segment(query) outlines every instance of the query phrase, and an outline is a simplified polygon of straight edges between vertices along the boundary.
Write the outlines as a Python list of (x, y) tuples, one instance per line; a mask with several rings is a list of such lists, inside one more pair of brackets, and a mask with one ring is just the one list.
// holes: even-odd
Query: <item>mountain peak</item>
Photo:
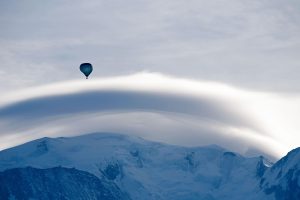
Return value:
[[(115, 133), (91, 133), (73, 137), (47, 138), (41, 138), (10, 149), (5, 150), (0, 152), (0, 171), (16, 168), (23, 168), (29, 166), (42, 169), (50, 169), (59, 166), (66, 168), (73, 168), (90, 173), (102, 180), (114, 183), (133, 199), (143, 199), (148, 200), (157, 199), (161, 200), (168, 199), (242, 199), (265, 199), (266, 193), (273, 194), (274, 188), (271, 183), (281, 187), (284, 180), (289, 180), (292, 185), (296, 179), (291, 178), (290, 164), (299, 163), (299, 149), (295, 149), (274, 165), (282, 167), (275, 168), (262, 157), (256, 157), (248, 158), (215, 145), (210, 145), (199, 147), (185, 147), (150, 141), (134, 136)], [(257, 190), (261, 190), (260, 197), (254, 196)], [(297, 175), (297, 170), (292, 173)]]

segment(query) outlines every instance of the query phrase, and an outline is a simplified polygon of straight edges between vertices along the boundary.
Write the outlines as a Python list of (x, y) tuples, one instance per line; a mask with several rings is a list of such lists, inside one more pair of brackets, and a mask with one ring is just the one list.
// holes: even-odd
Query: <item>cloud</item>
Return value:
[[(46, 136), (68, 136), (94, 132), (116, 132), (140, 136), (152, 140), (161, 141), (174, 144), (193, 146), (216, 144), (237, 152), (247, 155), (253, 155), (262, 154), (277, 158), (288, 151), (290, 147), (298, 143), (290, 143), (296, 136), (291, 134), (284, 137), (289, 139), (283, 142), (275, 130), (278, 126), (270, 127), (268, 123), (272, 125), (274, 121), (269, 121), (268, 116), (272, 117), (273, 113), (267, 113), (271, 109), (277, 109), (276, 113), (283, 113), (296, 108), (292, 106), (283, 111), (278, 110), (276, 102), (282, 106), (291, 100), (279, 101), (280, 97), (274, 102), (274, 95), (260, 92), (246, 91), (221, 84), (212, 82), (202, 82), (178, 78), (152, 73), (140, 73), (134, 75), (84, 81), (70, 81), (23, 90), (6, 95), (0, 100), (0, 148), (6, 148), (33, 139)], [(296, 98), (291, 105), (297, 105), (300, 100)], [(282, 127), (286, 127), (286, 122), (282, 121)]]

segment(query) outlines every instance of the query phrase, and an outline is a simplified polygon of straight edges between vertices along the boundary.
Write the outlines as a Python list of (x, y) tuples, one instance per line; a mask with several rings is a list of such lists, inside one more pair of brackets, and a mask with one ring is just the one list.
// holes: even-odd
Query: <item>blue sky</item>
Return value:
[[(242, 1), (235, 0), (223, 1), (219, 0), (211, 1), (197, 0), (186, 1), (174, 0), (156, 1), (119, 0), (103, 1), (87, 1), (71, 0), (42, 2), (36, 0), (20, 1), (0, 1), (0, 22), (1, 26), (0, 37), (0, 91), (3, 95), (0, 105), (0, 117), (4, 117), (12, 123), (14, 119), (5, 117), (4, 111), (8, 109), (8, 102), (25, 102), (26, 91), (38, 91), (47, 97), (47, 88), (55, 87), (59, 90), (83, 78), (78, 69), (81, 62), (91, 62), (95, 69), (91, 77), (98, 81), (106, 77), (123, 79), (134, 76), (142, 77), (141, 72), (150, 76), (148, 80), (164, 79), (166, 84), (181, 82), (177, 79), (194, 82), (187, 87), (177, 86), (177, 96), (187, 99), (185, 90), (196, 87), (200, 84), (209, 82), (208, 88), (215, 90), (211, 92), (217, 95), (221, 91), (213, 87), (215, 83), (239, 92), (227, 95), (231, 103), (237, 102), (244, 106), (232, 109), (247, 118), (258, 119), (255, 126), (266, 128), (272, 142), (281, 142), (281, 151), (272, 154), (278, 156), (299, 145), (296, 141), (300, 141), (297, 134), (300, 130), (298, 124), (300, 81), (299, 77), (300, 71), (300, 3), (296, 0), (281, 1), (277, 0), (264, 0)], [(23, 129), (20, 124), (21, 135), (27, 131), (31, 132), (28, 137), (20, 138), (17, 143), (47, 134), (34, 135), (30, 129), (38, 128), (29, 121)], [(141, 110), (147, 114), (139, 114), (145, 119), (142, 124), (146, 127), (148, 121), (154, 121), (153, 110), (149, 109), (149, 104), (143, 104)], [(186, 119), (174, 108), (170, 112), (174, 113), (175, 120), (164, 112), (159, 112), (159, 116), (172, 121), (171, 126), (180, 119)], [(0, 130), (15, 135), (19, 129), (1, 122)], [(208, 104), (212, 107), (226, 108), (226, 103), (213, 100)], [(123, 115), (115, 119), (125, 122), (128, 117), (123, 108), (117, 111)], [(228, 115), (228, 118), (236, 118), (236, 114), (220, 109), (220, 115)], [(86, 129), (81, 131), (113, 130), (103, 125), (90, 130)], [(56, 124), (63, 124), (64, 118), (58, 113), (53, 114), (57, 117)], [(54, 131), (48, 134), (59, 135), (69, 128), (66, 122), (65, 129)], [(97, 91), (116, 83), (112, 82), (101, 83)], [(129, 102), (133, 111), (125, 110), (132, 118), (137, 109)], [(0, 146), (7, 147), (16, 143), (8, 139)], [(162, 85), (154, 85), (156, 89), (151, 88), (151, 94), (155, 95)], [(157, 137), (152, 138), (169, 142), (173, 137)], [(195, 134), (191, 134), (184, 144), (191, 144)], [(193, 126), (192, 133), (208, 130)], [(138, 132), (150, 132), (148, 129), (129, 129)], [(37, 93), (33, 92), (27, 98), (35, 100)], [(167, 123), (158, 131), (164, 132), (168, 128)], [(217, 141), (217, 135), (206, 141), (212, 142)], [(103, 120), (108, 118), (100, 108)], [(163, 104), (160, 111), (165, 111), (167, 104)], [(170, 104), (177, 105), (178, 101), (173, 102), (169, 97)], [(214, 119), (215, 115), (206, 114), (208, 118)], [(188, 130), (186, 123), (180, 130)], [(83, 95), (85, 89), (75, 92)], [(246, 152), (232, 145), (237, 151)], [(125, 124), (117, 131), (125, 130)], [(138, 87), (140, 92), (148, 89)], [(198, 121), (204, 117), (199, 113)], [(246, 93), (251, 101), (245, 100)], [(173, 142), (183, 140), (178, 137)], [(229, 147), (229, 143), (219, 143)], [(88, 113), (89, 109), (79, 111)], [(43, 90), (32, 89), (37, 87)], [(49, 101), (49, 106), (54, 104)], [(133, 82), (130, 84), (142, 84)]]

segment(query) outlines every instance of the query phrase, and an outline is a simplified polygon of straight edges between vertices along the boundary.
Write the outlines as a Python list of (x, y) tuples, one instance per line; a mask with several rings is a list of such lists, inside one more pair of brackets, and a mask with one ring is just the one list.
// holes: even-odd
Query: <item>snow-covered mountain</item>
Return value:
[(291, 151), (284, 157), (276, 163), (268, 170), (265, 173), (260, 182), (260, 186), (266, 194), (270, 194), (275, 196), (275, 199), (282, 199), (287, 200), (296, 199), (300, 200), (300, 147)]
[[(100, 192), (99, 195), (108, 194), (119, 194), (104, 199), (124, 199), (163, 200), (172, 199), (205, 200), (248, 199), (293, 200), (300, 199), (300, 149), (294, 150), (275, 164), (270, 163), (262, 157), (247, 158), (214, 145), (202, 147), (184, 147), (164, 144), (119, 134), (105, 133), (96, 133), (76, 137), (66, 138), (43, 138), (9, 149), (0, 152), (0, 182), (10, 183), (15, 180), (13, 176), (6, 174), (22, 173), (22, 179), (30, 180), (33, 190), (48, 188), (48, 186), (39, 184), (41, 179), (39, 174), (48, 174), (44, 182), (53, 182), (57, 179), (61, 180), (60, 184), (66, 184), (60, 194), (66, 199), (103, 199), (95, 195), (100, 187), (107, 193)], [(87, 182), (81, 181), (82, 185), (77, 186), (78, 195), (68, 197), (70, 188), (74, 188), (79, 179), (83, 179)], [(90, 192), (91, 196), (84, 198), (80, 198), (81, 190)], [(90, 184), (88, 179), (85, 175), (90, 177), (92, 182), (96, 181), (100, 186)], [(16, 196), (12, 190), (6, 189), (7, 193)], [(31, 199), (40, 199), (39, 196), (32, 195)], [(0, 186), (0, 197), (5, 195)], [(24, 185), (24, 190), (29, 190)], [(21, 181), (22, 185), (27, 182)], [(59, 170), (59, 175), (55, 174)], [(59, 176), (64, 176), (63, 180)]]
[(43, 169), (39, 169), (28, 167), (24, 168), (20, 168), (10, 169), (0, 173), (0, 199), (39, 199), (43, 200), (64, 199), (77, 199), (86, 200), (95, 199), (118, 200), (120, 199), (125, 200), (129, 200), (128, 195), (122, 193), (118, 187), (114, 184), (98, 178), (90, 173), (74, 169), (58, 167)]

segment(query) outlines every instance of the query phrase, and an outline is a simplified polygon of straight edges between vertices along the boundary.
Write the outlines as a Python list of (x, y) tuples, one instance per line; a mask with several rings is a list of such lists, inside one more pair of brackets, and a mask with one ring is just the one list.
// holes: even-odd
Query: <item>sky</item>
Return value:
[[(179, 0), (150, 1), (138, 0), (83, 1), (75, 0), (51, 1), (43, 2), (36, 0), (0, 1), (0, 90), (1, 94), (0, 109), (0, 150), (41, 136), (70, 135), (93, 131), (110, 131), (132, 133), (150, 139), (185, 145), (198, 145), (215, 143), (248, 155), (260, 153), (270, 154), (278, 158), (293, 148), (300, 146), (299, 126), (300, 96), (300, 3), (296, 0), (255, 0), (251, 1), (223, 0), (206, 1), (202, 0), (183, 1)], [(70, 100), (83, 103), (86, 97), (96, 98), (98, 103), (102, 98), (127, 99), (123, 104), (119, 102), (92, 104), (98, 108), (85, 107), (76, 110), (76, 104), (65, 110), (60, 107)], [(92, 62), (94, 71), (87, 84), (78, 69), (82, 62)], [(81, 117), (89, 126), (80, 129), (70, 122)], [(46, 110), (38, 111), (42, 107)]]

